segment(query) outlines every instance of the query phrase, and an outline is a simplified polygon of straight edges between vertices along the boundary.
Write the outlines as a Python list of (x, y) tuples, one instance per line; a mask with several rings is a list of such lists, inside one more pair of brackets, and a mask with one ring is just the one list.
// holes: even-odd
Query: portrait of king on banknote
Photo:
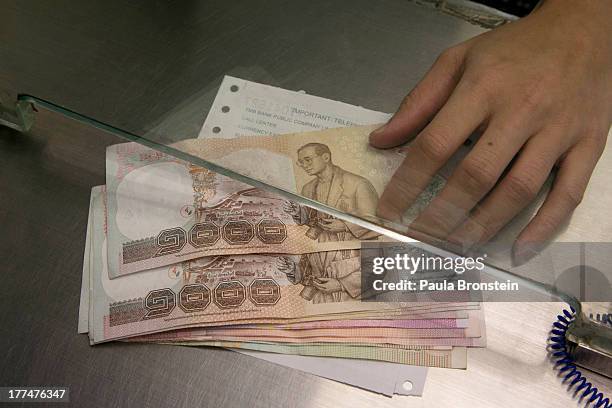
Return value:
[[(307, 143), (297, 150), (297, 165), (309, 176), (315, 176), (303, 185), (300, 195), (359, 216), (370, 216), (375, 214), (379, 195), (370, 181), (363, 177), (341, 168), (333, 163), (331, 149), (324, 143)], [(335, 251), (307, 254), (303, 254), (298, 268), (294, 265), (288, 263), (284, 266), (292, 282), (304, 285), (301, 295), (314, 303), (341, 302), (360, 298), (360, 279), (359, 250), (339, 250)], [(306, 236), (319, 242), (343, 241), (358, 239), (373, 239), (379, 235), (362, 227), (336, 218), (312, 208), (301, 206), (288, 200), (284, 210), (290, 213), (297, 224), (310, 226)], [(295, 273), (296, 268), (303, 273), (298, 277)]]

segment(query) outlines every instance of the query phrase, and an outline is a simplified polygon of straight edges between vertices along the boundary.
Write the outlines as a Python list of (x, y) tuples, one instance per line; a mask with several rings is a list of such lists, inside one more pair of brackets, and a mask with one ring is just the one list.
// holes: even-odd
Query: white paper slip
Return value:
[(322, 129), (376, 124), (386, 122), (392, 115), (375, 111), (341, 102), (307, 94), (253, 82), (229, 76), (225, 76), (198, 137), (212, 137), (233, 138), (242, 136), (267, 135), (302, 132)]
[(389, 396), (398, 395), (404, 395), (421, 396), (424, 388), (428, 368), (424, 367), (374, 361), (292, 355), (288, 355), (245, 350), (240, 349), (235, 351), (284, 366), (292, 368), (378, 393)]

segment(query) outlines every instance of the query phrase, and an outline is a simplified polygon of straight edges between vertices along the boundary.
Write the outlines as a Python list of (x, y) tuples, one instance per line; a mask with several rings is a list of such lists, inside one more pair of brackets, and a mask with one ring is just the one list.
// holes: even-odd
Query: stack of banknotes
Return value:
[[(361, 300), (360, 246), (363, 240), (385, 239), (358, 226), (341, 221), (287, 199), (135, 143), (127, 143), (108, 147), (106, 185), (92, 188), (83, 271), (79, 331), (88, 334), (91, 344), (113, 341), (150, 342), (179, 345), (219, 347), (289, 354), (374, 360), (435, 367), (466, 368), (467, 348), (485, 346), (483, 312), (477, 302), (380, 303)], [(215, 152), (208, 142), (195, 141), (181, 146), (181, 150)], [(287, 188), (299, 189), (313, 178), (305, 172)], [(336, 194), (332, 184), (326, 198)], [(256, 164), (263, 170), (271, 162)], [(332, 131), (330, 140), (340, 140)], [(350, 160), (344, 159), (344, 167), (350, 167)], [(222, 150), (232, 154), (231, 145)], [(351, 152), (350, 157), (359, 157), (359, 152)]]

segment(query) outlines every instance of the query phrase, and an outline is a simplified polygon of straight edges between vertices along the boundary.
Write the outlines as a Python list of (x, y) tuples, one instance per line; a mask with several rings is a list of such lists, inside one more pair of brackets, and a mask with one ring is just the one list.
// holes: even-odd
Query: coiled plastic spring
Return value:
[(568, 350), (568, 346), (566, 342), (566, 333), (570, 324), (575, 318), (575, 310), (571, 307), (571, 312), (567, 310), (563, 310), (563, 315), (558, 315), (557, 320), (553, 325), (550, 338), (553, 359), (556, 359), (555, 363), (555, 367), (563, 377), (563, 384), (570, 380), (568, 391), (574, 389), (575, 395), (580, 395), (579, 399), (593, 407), (598, 408), (611, 408), (612, 404), (609, 398), (604, 398), (604, 395), (584, 377), (575, 364), (573, 358)]

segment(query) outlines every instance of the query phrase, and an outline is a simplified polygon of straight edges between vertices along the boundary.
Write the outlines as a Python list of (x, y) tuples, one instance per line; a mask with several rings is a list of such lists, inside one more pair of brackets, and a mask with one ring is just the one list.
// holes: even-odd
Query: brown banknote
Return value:
[[(328, 129), (320, 131), (270, 136), (247, 136), (229, 139), (215, 138), (189, 139), (173, 144), (173, 148), (192, 157), (197, 164), (199, 158), (221, 166), (233, 173), (292, 193), (311, 206), (315, 203), (322, 209), (331, 208), (374, 224), (389, 226), (396, 230), (402, 231), (443, 187), (454, 166), (468, 152), (464, 148), (436, 175), (400, 221), (389, 222), (377, 216), (378, 199), (405, 157), (400, 148), (384, 150), (372, 148), (368, 142), (369, 133), (375, 128), (369, 125), (349, 128)], [(310, 219), (319, 213), (299, 205), (293, 212), (303, 220)]]
[[(289, 200), (148, 148), (135, 142), (111, 146), (107, 149), (106, 166), (107, 191), (108, 271), (111, 278), (205, 256), (232, 254), (271, 253), (298, 254), (334, 250), (359, 248), (361, 239), (380, 239), (378, 235), (352, 224), (345, 223), (311, 211), (307, 219), (300, 216), (298, 205)], [(333, 192), (329, 196), (333, 198), (337, 193)], [(330, 232), (332, 223), (335, 229)]]
[(243, 341), (207, 341), (203, 342), (169, 343), (190, 346), (199, 346), (220, 347), (261, 351), (276, 353), (312, 356), (321, 356), (384, 361), (405, 364), (444, 368), (452, 368), (463, 369), (467, 368), (467, 347), (449, 347), (440, 349), (423, 347), (412, 349), (407, 349), (401, 346), (389, 345), (380, 345), (376, 346), (357, 344), (353, 345), (321, 343), (315, 344), (285, 344)]

